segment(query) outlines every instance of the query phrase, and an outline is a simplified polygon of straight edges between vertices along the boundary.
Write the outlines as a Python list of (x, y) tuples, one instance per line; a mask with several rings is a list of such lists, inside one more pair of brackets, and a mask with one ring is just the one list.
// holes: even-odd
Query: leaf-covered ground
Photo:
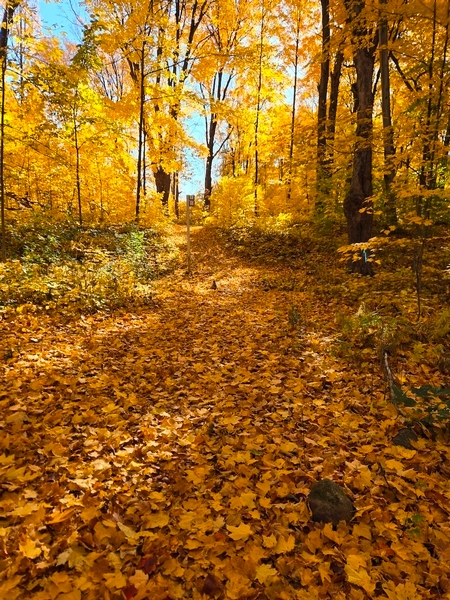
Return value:
[[(332, 313), (340, 306), (337, 298), (329, 306), (311, 286), (268, 285), (285, 277), (283, 267), (264, 268), (238, 258), (206, 230), (194, 231), (195, 266), (192, 279), (182, 269), (160, 281), (153, 306), (107, 316), (87, 316), (70, 321), (22, 313), (1, 323), (3, 370), (0, 399), (0, 598), (48, 600), (127, 599), (172, 600), (186, 598), (289, 600), (390, 598), (407, 600), (450, 597), (450, 449), (443, 436), (420, 438), (412, 450), (391, 444), (403, 421), (386, 396), (386, 385), (378, 361), (362, 359), (358, 368), (333, 351), (336, 333)], [(333, 527), (312, 522), (306, 501), (311, 485), (320, 478), (331, 478), (342, 485), (358, 510), (350, 524)], [(409, 380), (416, 384), (442, 385), (438, 371), (418, 368)], [(294, 275), (298, 282), (315, 266), (307, 264)]]

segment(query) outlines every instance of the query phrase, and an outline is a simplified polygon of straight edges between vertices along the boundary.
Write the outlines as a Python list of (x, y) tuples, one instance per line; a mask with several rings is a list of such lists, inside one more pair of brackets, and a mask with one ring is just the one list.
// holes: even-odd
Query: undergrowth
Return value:
[(244, 224), (237, 224), (220, 230), (222, 236), (230, 247), (243, 256), (259, 260), (266, 263), (281, 263), (298, 259), (307, 260), (309, 255), (319, 253), (325, 256), (332, 256), (343, 242), (344, 231), (340, 225), (336, 225), (333, 231), (328, 231), (325, 236), (323, 231), (313, 224), (309, 223), (293, 223), (276, 219), (255, 221)]
[[(371, 365), (378, 365), (381, 371), (383, 353), (388, 353), (394, 369), (404, 377), (406, 391), (415, 388), (418, 373), (425, 374), (434, 385), (433, 389), (445, 389), (449, 387), (450, 363), (450, 334), (449, 283), (450, 245), (445, 231), (436, 229), (426, 242), (423, 256), (420, 318), (414, 259), (417, 242), (413, 228), (378, 240), (374, 257), (376, 261), (374, 277), (361, 277), (347, 272), (345, 258), (337, 250), (347, 243), (345, 231), (340, 224), (329, 225), (326, 232), (319, 225), (279, 223), (275, 221), (230, 227), (221, 231), (226, 243), (241, 255), (265, 265), (264, 274), (258, 284), (264, 291), (288, 294), (291, 307), (287, 316), (290, 331), (297, 332), (304, 317), (301, 308), (309, 296), (322, 303), (324, 315), (309, 315), (309, 321), (316, 329), (319, 321), (321, 331), (326, 332), (330, 340), (326, 351), (361, 371), (362, 378)], [(435, 415), (450, 420), (450, 403), (443, 408), (429, 398), (416, 393), (417, 401), (415, 408), (421, 415)]]
[(8, 230), (8, 245), (10, 260), (0, 265), (0, 312), (17, 311), (49, 311), (94, 312), (99, 310), (142, 305), (150, 301), (152, 297), (152, 281), (171, 270), (178, 259), (178, 249), (156, 229), (138, 229), (134, 224), (121, 227), (81, 228), (71, 223), (53, 223), (40, 219), (34, 219)]

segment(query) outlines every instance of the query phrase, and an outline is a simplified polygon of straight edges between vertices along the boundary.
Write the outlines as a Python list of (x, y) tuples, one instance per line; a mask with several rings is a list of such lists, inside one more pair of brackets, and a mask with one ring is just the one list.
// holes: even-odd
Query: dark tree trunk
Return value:
[(318, 130), (317, 153), (317, 192), (318, 192), (315, 209), (317, 213), (322, 213), (324, 206), (324, 195), (326, 195), (328, 186), (324, 184), (325, 180), (326, 162), (327, 129), (326, 124), (328, 85), (329, 81), (330, 61), (329, 57), (330, 49), (329, 0), (321, 0), (322, 14), (322, 48), (321, 71), (320, 79), (318, 87)]
[[(293, 100), (292, 101), (291, 116), (290, 139), (288, 166), (287, 195), (287, 202), (290, 203), (292, 190), (293, 167), (295, 132), (295, 127), (297, 103), (298, 72), (299, 62), (300, 27), (300, 21), (301, 15), (299, 11), (297, 15), (296, 38), (295, 48), (294, 67)], [(280, 175), (280, 179), (282, 179), (282, 175)]]
[(7, 54), (9, 27), (13, 19), (14, 13), (20, 2), (17, 0), (9, 1), (7, 0), (3, 15), (0, 33), (0, 50), (1, 72), (1, 106), (0, 129), (0, 202), (1, 224), (1, 261), (6, 262), (6, 229), (5, 206), (4, 158), (4, 145), (5, 123), (5, 105)]
[[(361, 13), (364, 7), (362, 2), (354, 4), (347, 1), (346, 5), (350, 8), (349, 13), (353, 25), (352, 32), (354, 49), (353, 54), (356, 73), (356, 84), (354, 89), (357, 114), (356, 141), (353, 160), (350, 188), (344, 200), (344, 211), (347, 222), (349, 244), (366, 242), (371, 238), (373, 225), (372, 184), (372, 140), (373, 124), (372, 120), (373, 106), (373, 93), (372, 86), (374, 66), (374, 48), (362, 43), (367, 36), (367, 29), (356, 22), (361, 22)], [(351, 271), (366, 275), (372, 274), (372, 267), (367, 252), (363, 251), (359, 259), (351, 261), (350, 267)]]
[(74, 110), (74, 142), (76, 154), (76, 182), (77, 198), (78, 212), (79, 224), (81, 228), (83, 224), (82, 213), (81, 190), (80, 162), (80, 147), (78, 137), (78, 126), (76, 118), (76, 114)]
[(179, 187), (178, 172), (174, 172), (173, 175), (172, 192), (174, 200), (174, 208), (176, 217), (178, 220), (180, 216), (179, 211)]
[[(429, 81), (428, 86), (429, 91), (427, 105), (427, 114), (425, 126), (425, 131), (422, 155), (422, 162), (421, 171), (419, 177), (419, 182), (422, 188), (430, 190), (436, 187), (436, 179), (434, 169), (434, 160), (433, 143), (431, 131), (435, 100), (433, 96), (434, 88), (433, 82), (434, 78), (434, 66), (436, 50), (437, 22), (437, 0), (434, 0), (433, 7), (433, 25), (431, 51), (429, 59), (428, 77)], [(424, 209), (422, 197), (418, 197), (416, 205), (417, 216), (427, 216), (428, 200)]]
[(162, 204), (165, 210), (168, 210), (168, 205), (170, 193), (171, 183), (171, 174), (166, 172), (162, 166), (158, 166), (158, 168), (154, 170), (154, 176), (157, 193), (161, 194)]
[(258, 72), (257, 98), (256, 113), (254, 133), (254, 144), (255, 148), (254, 153), (255, 166), (254, 179), (254, 213), (255, 217), (259, 217), (259, 200), (258, 195), (259, 173), (259, 126), (261, 106), (261, 97), (263, 77), (263, 51), (264, 35), (265, 17), (266, 15), (264, 7), (262, 7), (260, 27), (259, 53), (258, 62), (259, 69)]
[(330, 92), (328, 118), (327, 145), (327, 153), (326, 160), (327, 168), (326, 170), (329, 177), (331, 175), (334, 159), (334, 145), (336, 125), (339, 91), (342, 68), (344, 57), (343, 52), (339, 50), (336, 55), (332, 72), (330, 78)]
[[(385, 212), (386, 220), (388, 225), (397, 225), (397, 219), (395, 195), (392, 189), (392, 183), (395, 177), (394, 157), (396, 152), (394, 144), (394, 132), (392, 124), (390, 98), (391, 94), (390, 85), (389, 57), (388, 42), (388, 23), (386, 14), (382, 13), (380, 19), (380, 60), (381, 82), (381, 91), (383, 126), (383, 137), (385, 168), (384, 178)], [(387, 0), (380, 0), (380, 4), (385, 5)]]
[(136, 192), (135, 213), (136, 222), (140, 218), (141, 195), (143, 187), (143, 165), (144, 159), (145, 131), (145, 115), (144, 111), (145, 105), (145, 40), (142, 44), (140, 67), (139, 90), (139, 120), (138, 143), (137, 174)]
[[(204, 192), (204, 210), (210, 211), (212, 188), (212, 170), (214, 159), (228, 140), (231, 134), (231, 128), (217, 149), (215, 149), (216, 136), (219, 123), (219, 115), (214, 109), (214, 105), (223, 102), (227, 95), (234, 74), (225, 75), (224, 71), (220, 69), (214, 75), (211, 87), (208, 93), (211, 111), (209, 116), (205, 116), (205, 128), (206, 146), (208, 150), (205, 167)], [(223, 51), (219, 42), (218, 51)]]
[(204, 190), (204, 209), (209, 212), (211, 205), (212, 180), (212, 170), (213, 160), (214, 156), (211, 148), (208, 148), (209, 153), (206, 159), (205, 171)]

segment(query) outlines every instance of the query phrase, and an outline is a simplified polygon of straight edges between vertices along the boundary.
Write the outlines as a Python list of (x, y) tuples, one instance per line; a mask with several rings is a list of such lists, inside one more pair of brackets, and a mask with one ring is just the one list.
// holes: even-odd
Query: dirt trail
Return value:
[[(285, 292), (267, 288), (267, 271), (242, 261), (202, 228), (194, 228), (192, 246), (194, 259), (193, 276), (187, 278), (185, 266), (158, 283), (154, 307), (107, 317), (85, 317), (71, 325), (29, 324), (20, 356), (7, 364), (1, 406), (0, 466), (4, 492), (0, 504), (3, 549), (0, 566), (7, 597), (66, 600), (96, 599), (254, 598), (276, 600), (330, 598), (364, 598), (385, 575), (378, 568), (369, 578), (366, 569), (371, 554), (366, 533), (355, 537), (350, 526), (334, 531), (312, 524), (305, 500), (312, 482), (321, 477), (331, 477), (351, 488), (360, 515), (378, 510), (368, 494), (379, 474), (360, 461), (386, 447), (388, 433), (396, 418), (388, 413), (380, 420), (384, 389), (379, 374), (371, 374), (363, 381), (330, 354), (330, 340), (320, 329), (322, 308), (308, 292)], [(342, 570), (349, 549), (364, 556), (367, 581), (349, 583)], [(184, 230), (178, 227), (174, 234), (181, 247), (184, 243)]]

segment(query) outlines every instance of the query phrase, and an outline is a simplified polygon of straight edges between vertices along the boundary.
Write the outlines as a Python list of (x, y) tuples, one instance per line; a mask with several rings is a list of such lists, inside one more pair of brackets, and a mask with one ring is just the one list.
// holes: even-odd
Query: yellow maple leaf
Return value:
[(321, 538), (321, 531), (318, 529), (314, 529), (306, 536), (305, 543), (309, 551), (314, 554), (317, 550), (323, 546), (323, 542)]
[(227, 524), (227, 528), (230, 533), (231, 538), (236, 541), (242, 540), (243, 541), (248, 540), (249, 536), (253, 534), (251, 527), (246, 524), (242, 523), (236, 527)]
[(362, 537), (368, 540), (371, 540), (372, 538), (371, 530), (368, 524), (364, 523), (356, 523), (353, 527), (353, 535), (358, 537)]
[(81, 600), (82, 594), (81, 596), (81, 591), (77, 589), (74, 589), (66, 593), (61, 593), (58, 595), (58, 599), (61, 600)]
[(115, 573), (109, 573), (105, 574), (106, 583), (105, 584), (108, 589), (112, 589), (115, 588), (120, 589), (126, 586), (126, 581), (124, 577), (119, 571)]
[(51, 519), (47, 521), (47, 524), (55, 524), (60, 523), (68, 519), (76, 512), (76, 508), (70, 508), (66, 510), (61, 512), (56, 512), (51, 515), (50, 514)]
[(165, 575), (171, 575), (179, 578), (183, 577), (185, 570), (175, 558), (168, 558), (162, 566), (162, 570)]
[(347, 575), (348, 582), (357, 585), (363, 589), (369, 594), (373, 593), (375, 589), (375, 583), (371, 579), (369, 575), (365, 569), (361, 567), (359, 569), (355, 569), (351, 566), (348, 563), (345, 567), (345, 571)]
[(386, 470), (395, 472), (398, 474), (402, 474), (404, 470), (404, 467), (402, 463), (394, 459), (390, 459), (385, 461), (384, 466)]
[(129, 541), (135, 541), (139, 539), (139, 534), (129, 527), (119, 522), (118, 524), (118, 528), (124, 533), (128, 540)]
[(279, 449), (283, 452), (288, 454), (297, 450), (298, 450), (298, 444), (288, 441), (286, 441), (279, 445)]
[(130, 583), (132, 584), (138, 589), (145, 586), (148, 580), (148, 576), (144, 571), (140, 570), (136, 570), (135, 574), (129, 578)]
[(322, 534), (329, 539), (333, 541), (337, 544), (341, 544), (345, 541), (346, 533), (340, 532), (339, 530), (335, 532), (331, 523), (326, 523), (322, 531)]
[(92, 506), (84, 509), (81, 513), (81, 517), (84, 522), (87, 523), (100, 515), (100, 511), (98, 507), (99, 506)]
[(366, 465), (362, 465), (359, 467), (359, 471), (354, 480), (355, 485), (360, 489), (364, 489), (366, 487), (371, 487), (373, 477), (372, 473)]
[(161, 511), (150, 515), (149, 519), (147, 520), (146, 525), (149, 529), (158, 528), (166, 526), (169, 522), (169, 515)]
[(179, 527), (182, 529), (190, 529), (192, 526), (193, 521), (194, 521), (196, 516), (196, 512), (192, 511), (187, 511), (179, 517)]
[(263, 536), (263, 546), (266, 548), (273, 548), (277, 545), (277, 541), (275, 535), (273, 534), (269, 536)]
[(404, 584), (400, 584), (396, 586), (394, 582), (390, 581), (383, 585), (383, 589), (390, 600), (420, 600), (423, 596), (417, 592), (417, 589), (413, 582), (408, 582)]
[(247, 594), (250, 583), (249, 579), (244, 575), (240, 573), (229, 573), (229, 579), (226, 584), (226, 597), (232, 600), (238, 600)]
[(266, 495), (269, 490), (270, 490), (271, 486), (271, 482), (267, 480), (259, 482), (256, 485), (257, 488), (263, 492), (263, 495)]
[(41, 505), (38, 503), (29, 502), (24, 505), (16, 508), (10, 512), (10, 515), (13, 516), (23, 517), (28, 516), (34, 512), (38, 511), (40, 509)]
[[(2, 582), (0, 585), (0, 594), (5, 592), (5, 599), (6, 597), (6, 592), (9, 592), (18, 586), (21, 581), (22, 577), (23, 576), (17, 575), (13, 576), (15, 577), (11, 577), (6, 581)], [(11, 598), (10, 594), (7, 598)]]
[(266, 553), (262, 547), (257, 543), (249, 542), (246, 546), (246, 555), (255, 565), (259, 563), (261, 559), (265, 557)]
[(20, 549), (24, 556), (28, 558), (33, 559), (37, 558), (41, 553), (42, 549), (36, 545), (36, 544), (33, 540), (28, 538), (23, 542), (19, 543)]
[(330, 562), (323, 562), (318, 565), (318, 569), (320, 577), (323, 583), (327, 582), (325, 581), (331, 582)]
[(295, 545), (295, 539), (293, 535), (289, 535), (287, 538), (283, 537), (278, 538), (278, 542), (274, 551), (277, 554), (283, 554), (292, 551)]
[(255, 508), (255, 501), (256, 497), (257, 497), (255, 493), (248, 491), (241, 494), (240, 498), (242, 501), (243, 506), (245, 506), (249, 509), (251, 509)]
[(257, 568), (256, 575), (256, 579), (262, 584), (266, 583), (266, 581), (273, 579), (277, 574), (277, 570), (266, 564), (262, 564)]

